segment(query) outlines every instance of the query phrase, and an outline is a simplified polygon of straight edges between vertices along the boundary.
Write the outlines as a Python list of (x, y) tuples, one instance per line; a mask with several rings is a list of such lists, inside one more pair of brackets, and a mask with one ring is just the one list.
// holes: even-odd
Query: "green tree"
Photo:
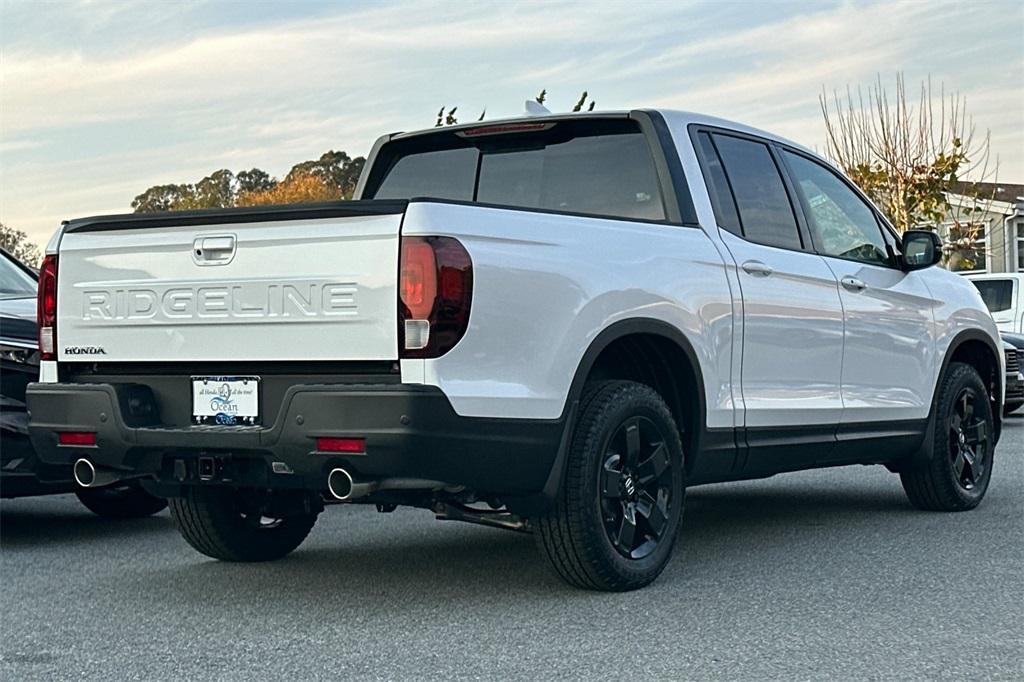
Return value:
[(193, 198), (188, 203), (188, 208), (196, 209), (207, 208), (224, 208), (234, 206), (236, 194), (237, 183), (233, 172), (226, 169), (221, 169), (202, 179), (195, 185)]
[(284, 180), (303, 175), (311, 175), (321, 180), (326, 186), (336, 188), (343, 198), (350, 198), (354, 192), (357, 182), (365, 161), (364, 157), (351, 158), (345, 151), (335, 151), (331, 150), (323, 154), (319, 159), (307, 161), (294, 165)]
[[(135, 212), (153, 212), (232, 207), (238, 205), (253, 205), (280, 202), (260, 199), (265, 194), (285, 202), (351, 198), (365, 163), (364, 157), (351, 158), (346, 152), (330, 150), (317, 159), (305, 161), (294, 166), (281, 182), (261, 169), (255, 168), (234, 173), (227, 169), (217, 170), (196, 183), (158, 185), (149, 188), (134, 198), (131, 205)], [(275, 189), (285, 182), (290, 184), (275, 194)], [(240, 199), (243, 195), (248, 203), (240, 204)], [(314, 178), (316, 182), (310, 182), (306, 178)]]
[(238, 193), (264, 192), (272, 189), (278, 182), (264, 171), (258, 168), (251, 168), (253, 169), (241, 171), (235, 176), (238, 183), (237, 189)]
[(343, 198), (340, 189), (324, 180), (321, 176), (305, 171), (292, 172), (283, 180), (275, 184), (272, 188), (262, 191), (240, 193), (237, 198), (237, 206), (253, 206), (290, 204), (338, 200)]
[(135, 197), (131, 203), (132, 209), (136, 212), (157, 212), (179, 210), (182, 204), (193, 199), (195, 195), (195, 188), (189, 184), (165, 184), (151, 187)]
[(35, 267), (39, 265), (42, 255), (38, 246), (29, 240), (28, 236), (25, 232), (0, 223), (0, 246), (16, 258), (26, 264)]

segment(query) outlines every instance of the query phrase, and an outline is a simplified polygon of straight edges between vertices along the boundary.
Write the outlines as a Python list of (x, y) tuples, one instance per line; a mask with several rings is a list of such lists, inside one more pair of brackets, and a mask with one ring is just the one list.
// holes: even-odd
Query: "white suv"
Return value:
[(431, 509), (438, 516), (533, 532), (544, 555), (563, 579), (584, 588), (621, 591), (646, 585), (661, 572), (676, 542), (686, 487), (822, 466), (877, 463), (899, 473), (912, 504), (924, 509), (965, 510), (979, 504), (989, 483), (1002, 412), (1004, 363), (996, 327), (971, 283), (936, 267), (941, 245), (931, 232), (896, 233), (853, 185), (823, 159), (774, 135), (713, 118), (682, 112), (637, 110), (513, 119), (384, 136), (373, 146), (355, 201), (313, 205), (87, 218), (64, 223), (49, 245), (40, 285), (42, 379), (29, 390), (32, 437), (42, 459), (75, 464), (80, 484), (90, 486), (131, 477), (167, 498), (182, 534), (201, 553), (232, 562), (280, 558), (299, 545), (326, 504), (368, 503), (385, 512), (405, 504)]

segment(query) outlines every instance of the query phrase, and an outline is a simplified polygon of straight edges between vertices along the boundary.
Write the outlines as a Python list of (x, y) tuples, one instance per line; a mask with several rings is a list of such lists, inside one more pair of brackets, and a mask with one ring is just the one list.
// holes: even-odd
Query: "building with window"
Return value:
[(945, 241), (951, 243), (959, 242), (966, 245), (958, 249), (950, 261), (950, 269), (960, 272), (1024, 272), (1024, 185), (1003, 183), (979, 183), (973, 186), (981, 198), (954, 193), (947, 194), (951, 206), (947, 218), (940, 226), (940, 234)]

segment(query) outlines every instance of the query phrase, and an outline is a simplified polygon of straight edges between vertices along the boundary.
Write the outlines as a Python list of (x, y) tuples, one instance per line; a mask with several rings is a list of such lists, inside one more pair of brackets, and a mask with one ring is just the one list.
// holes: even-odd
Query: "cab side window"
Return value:
[(792, 206), (780, 173), (766, 144), (742, 138), (721, 134), (713, 134), (713, 140), (738, 209), (743, 237), (749, 241), (765, 245), (798, 250), (802, 249), (802, 243)]
[(743, 236), (738, 211), (720, 159), (708, 132), (700, 132), (697, 137), (703, 162), (702, 166), (709, 195), (717, 222), (720, 227), (738, 236)]
[(800, 192), (813, 240), (822, 255), (878, 265), (889, 265), (891, 261), (881, 229), (871, 208), (832, 171), (821, 164), (787, 150), (783, 152)]

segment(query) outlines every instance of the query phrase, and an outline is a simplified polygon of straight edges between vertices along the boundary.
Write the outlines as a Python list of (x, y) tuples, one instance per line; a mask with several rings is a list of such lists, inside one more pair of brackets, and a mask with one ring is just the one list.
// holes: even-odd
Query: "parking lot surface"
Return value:
[(747, 679), (1021, 679), (1024, 674), (1024, 417), (1008, 419), (987, 498), (976, 511), (958, 514), (919, 513), (907, 503), (897, 478), (880, 467), (851, 467), (783, 475), (761, 481), (703, 487), (690, 491), (678, 555), (654, 586), (628, 594), (597, 594), (568, 589), (546, 571), (529, 536), (436, 520), (422, 509), (379, 514), (371, 508), (332, 508), (323, 514), (308, 540), (290, 558), (271, 564), (233, 565), (207, 560), (181, 541), (166, 511), (151, 519), (118, 523), (96, 519), (69, 496), (4, 501), (0, 507), (0, 677), (7, 679), (183, 679), (448, 678), (505, 679), (512, 677)]

